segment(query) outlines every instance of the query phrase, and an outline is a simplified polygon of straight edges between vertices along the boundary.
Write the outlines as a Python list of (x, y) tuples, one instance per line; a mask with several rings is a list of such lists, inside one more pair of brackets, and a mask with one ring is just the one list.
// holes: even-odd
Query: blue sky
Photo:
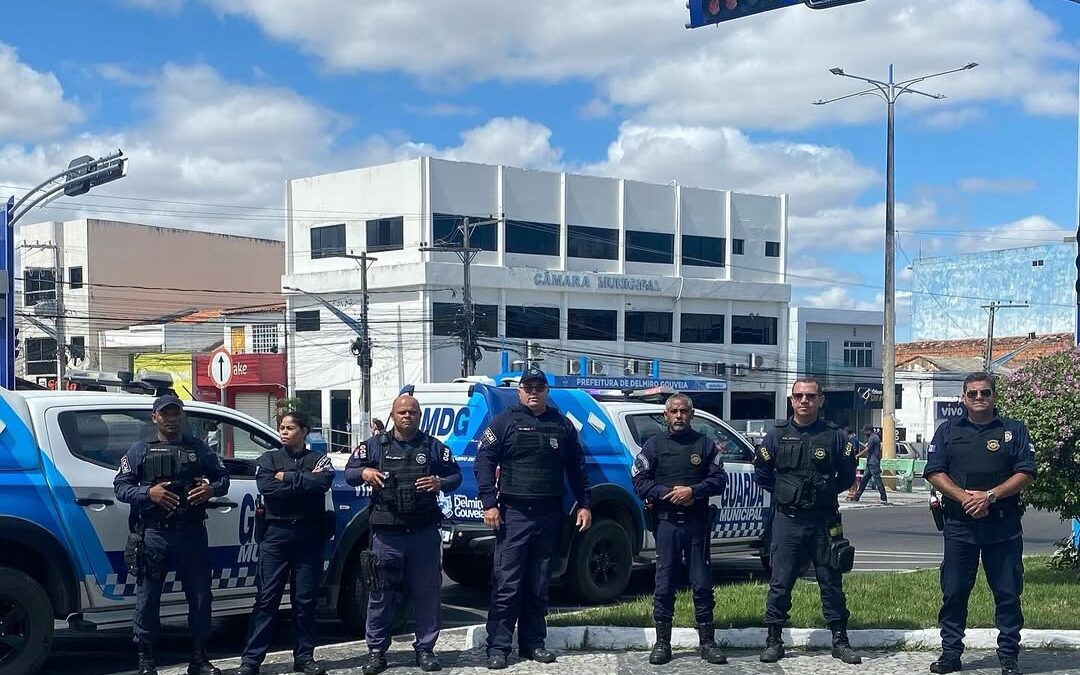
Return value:
[(0, 78), (10, 89), (0, 106), (0, 185), (25, 187), (81, 154), (122, 146), (132, 158), (130, 178), (53, 210), (43, 219), (92, 214), (196, 228), (280, 237), (284, 179), (425, 154), (480, 161), (791, 195), (791, 267), (799, 303), (841, 307), (880, 307), (884, 181), (884, 103), (868, 96), (817, 108), (809, 102), (858, 90), (858, 82), (829, 75), (829, 66), (881, 79), (892, 61), (901, 79), (978, 61), (981, 67), (925, 83), (925, 90), (949, 95), (943, 102), (907, 96), (897, 108), (898, 270), (909, 258), (1054, 241), (1076, 228), (1079, 5), (1067, 0), (874, 0), (822, 12), (798, 7), (687, 32), (684, 0), (626, 0), (616, 3), (557, 0), (529, 5), (482, 0), (456, 0), (452, 3), (312, 0), (109, 0), (93, 3), (40, 0), (8, 6), (0, 35)]

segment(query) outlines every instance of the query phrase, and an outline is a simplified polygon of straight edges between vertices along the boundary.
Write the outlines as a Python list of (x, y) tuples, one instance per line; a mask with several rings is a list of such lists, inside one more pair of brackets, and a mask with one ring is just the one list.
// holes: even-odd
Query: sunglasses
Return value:
[(985, 389), (973, 389), (965, 392), (965, 396), (970, 400), (975, 400), (980, 397), (988, 399), (992, 397), (993, 393), (992, 389), (987, 388)]
[(527, 393), (541, 393), (547, 390), (548, 386), (544, 384), (538, 385), (520, 385), (520, 388)]
[(795, 400), (802, 400), (804, 399), (810, 401), (816, 400), (820, 395), (817, 393), (791, 393), (791, 398)]

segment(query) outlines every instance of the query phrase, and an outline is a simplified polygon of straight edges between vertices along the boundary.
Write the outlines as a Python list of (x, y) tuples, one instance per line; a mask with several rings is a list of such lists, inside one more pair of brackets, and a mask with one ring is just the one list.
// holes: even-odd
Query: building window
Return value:
[(299, 311), (295, 312), (295, 332), (316, 332), (320, 330), (320, 310), (311, 310), (309, 311)]
[(618, 260), (619, 231), (614, 229), (597, 227), (577, 226), (570, 225), (567, 229), (567, 256), (573, 258), (580, 258), (614, 260)]
[[(489, 219), (485, 217), (469, 217), (460, 215), (436, 213), (433, 216), (433, 246), (440, 247), (459, 247), (464, 245), (462, 226), (468, 218), (470, 223)], [(497, 232), (495, 223), (489, 223), (482, 225), (471, 225), (469, 247), (490, 251), (497, 251)]]
[(26, 374), (31, 375), (56, 374), (57, 346), (54, 338), (29, 338), (25, 340), (26, 364)]
[(725, 246), (726, 240), (722, 238), (690, 235), (682, 235), (682, 264), (687, 265), (705, 267), (725, 267)]
[(1038, 260), (1033, 260), (1032, 262), (1032, 266), (1035, 267), (1042, 267), (1044, 266), (1044, 262), (1043, 258)]
[(770, 420), (775, 418), (776, 392), (731, 392), (730, 418), (740, 420)]
[(636, 262), (669, 264), (673, 263), (674, 257), (673, 249), (674, 245), (674, 234), (626, 230), (626, 261), (631, 262)]
[(322, 390), (297, 390), (294, 395), (299, 401), (298, 412), (304, 412), (309, 416), (312, 427), (312, 431), (322, 431)]
[(777, 345), (777, 318), (760, 316), (744, 315), (733, 315), (732, 320), (732, 344), (761, 345)]
[(869, 341), (845, 341), (844, 346), (844, 366), (847, 368), (869, 368), (873, 367), (873, 342)]
[(366, 221), (366, 251), (371, 252), (398, 250), (403, 250), (403, 216)]
[(680, 342), (685, 343), (710, 344), (723, 344), (725, 340), (725, 315), (682, 313), (681, 317)]
[(581, 309), (572, 308), (568, 310), (567, 331), (569, 340), (583, 340), (614, 341), (617, 337), (617, 310)]
[(506, 306), (506, 337), (511, 338), (542, 339), (558, 340), (560, 336), (560, 308), (513, 306)]
[(79, 266), (69, 268), (68, 272), (69, 284), (68, 289), (74, 290), (83, 288), (83, 268)]
[(37, 268), (27, 268), (24, 272), (24, 306), (31, 307), (39, 303), (55, 299), (55, 273), (53, 269)]
[(671, 342), (673, 335), (673, 314), (666, 312), (634, 311), (628, 311), (625, 315), (624, 340), (630, 342)]
[(743, 255), (745, 247), (745, 240), (740, 238), (733, 238), (732, 241), (733, 255)]
[(277, 353), (279, 348), (278, 337), (278, 326), (275, 324), (254, 324), (252, 327), (252, 351), (255, 353)]
[(68, 351), (71, 359), (80, 361), (85, 360), (86, 355), (85, 340), (85, 336), (72, 336), (70, 340)]
[(765, 257), (780, 257), (780, 242), (770, 241), (765, 241)]
[(559, 224), (519, 220), (506, 220), (506, 253), (559, 256), (559, 238), (560, 228)]
[(802, 370), (803, 375), (823, 378), (827, 376), (828, 372), (828, 341), (821, 341), (807, 340), (805, 343), (805, 353), (804, 366)]
[(310, 232), (311, 246), (311, 259), (318, 259), (338, 256), (346, 253), (346, 224), (338, 224), (329, 226), (315, 227), (311, 228)]
[[(432, 306), (432, 334), (436, 336), (459, 336), (462, 330), (464, 317), (463, 305), (459, 303), (446, 303), (434, 302)], [(474, 326), (478, 335), (493, 337), (498, 337), (498, 305), (489, 305), (473, 304), (474, 318)]]

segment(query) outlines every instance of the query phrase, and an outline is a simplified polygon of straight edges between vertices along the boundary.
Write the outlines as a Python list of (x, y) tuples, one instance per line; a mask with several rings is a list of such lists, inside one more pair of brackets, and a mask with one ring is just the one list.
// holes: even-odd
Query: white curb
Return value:
[[(655, 639), (655, 629), (649, 628), (599, 626), (549, 627), (545, 645), (551, 650), (586, 650), (607, 651), (651, 649)], [(917, 650), (940, 650), (940, 635), (937, 629), (908, 630), (892, 629), (868, 629), (848, 631), (851, 645), (857, 649), (880, 648), (901, 648)], [(1080, 630), (1022, 630), (1022, 646), (1031, 649), (1080, 649)], [(746, 628), (742, 629), (718, 629), (715, 634), (716, 642), (725, 647), (754, 649), (763, 647), (767, 632), (765, 628)], [(808, 648), (827, 648), (831, 646), (831, 635), (828, 629), (800, 629), (784, 629), (785, 646)], [(968, 629), (964, 642), (967, 649), (996, 649), (998, 632), (994, 629)], [(698, 646), (697, 629), (675, 628), (672, 632), (672, 646), (676, 648), (693, 648)], [(484, 648), (487, 634), (484, 625), (468, 626), (465, 637), (466, 648)]]

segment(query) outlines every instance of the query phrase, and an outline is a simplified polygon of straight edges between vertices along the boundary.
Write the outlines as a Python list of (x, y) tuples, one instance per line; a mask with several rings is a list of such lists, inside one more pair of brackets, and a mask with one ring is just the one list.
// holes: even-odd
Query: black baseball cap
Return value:
[(538, 381), (547, 384), (547, 378), (544, 372), (540, 368), (533, 366), (526, 370), (520, 379), (519, 383), (524, 384), (530, 381)]
[(183, 410), (184, 406), (182, 400), (177, 396), (170, 394), (166, 394), (155, 399), (152, 412), (157, 413), (170, 406), (176, 406)]

